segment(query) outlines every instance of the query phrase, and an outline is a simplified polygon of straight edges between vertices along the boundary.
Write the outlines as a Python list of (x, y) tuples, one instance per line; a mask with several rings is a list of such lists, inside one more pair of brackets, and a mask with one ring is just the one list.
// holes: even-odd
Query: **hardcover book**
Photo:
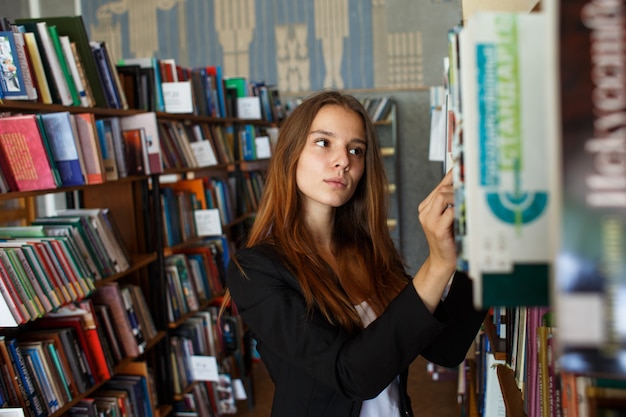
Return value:
[(11, 190), (18, 191), (25, 191), (57, 188), (48, 157), (35, 115), (22, 115), (0, 118), (0, 165)]
[(55, 164), (58, 170), (61, 180), (63, 186), (73, 186), (86, 184), (81, 168), (78, 151), (75, 140), (69, 112), (54, 112), (39, 115), (45, 130), (46, 137), (51, 149)]
[(19, 59), (13, 31), (2, 31), (0, 34), (0, 91), (1, 97), (12, 99), (29, 99)]

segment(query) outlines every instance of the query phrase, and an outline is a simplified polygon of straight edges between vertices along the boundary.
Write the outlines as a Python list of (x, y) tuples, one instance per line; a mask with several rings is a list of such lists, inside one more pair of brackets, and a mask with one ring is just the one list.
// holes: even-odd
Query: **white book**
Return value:
[[(523, 283), (530, 278), (522, 273), (524, 266), (538, 266), (542, 271), (550, 268), (554, 253), (550, 245), (550, 225), (555, 219), (553, 200), (555, 196), (550, 166), (556, 158), (550, 141), (556, 139), (548, 137), (546, 115), (549, 109), (546, 103), (547, 77), (547, 62), (544, 58), (547, 30), (545, 15), (484, 12), (473, 15), (460, 34), (463, 123), (464, 127), (463, 155), (465, 180), (465, 201), (467, 236), (464, 245), (470, 276), (474, 282), (474, 304), (479, 307), (493, 304), (495, 296), (485, 301), (485, 294), (492, 294), (494, 287), (484, 288), (484, 277), (520, 274), (518, 282)], [(541, 290), (547, 299), (547, 272), (536, 281), (544, 280), (546, 288)], [(518, 297), (521, 305), (527, 300)], [(511, 297), (519, 296), (513, 291)]]
[(36, 22), (37, 28), (44, 52), (50, 66), (50, 70), (53, 76), (54, 81), (62, 104), (70, 107), (73, 103), (73, 99), (68, 85), (62, 70), (60, 62), (55, 50), (52, 40), (48, 31), (48, 27), (46, 22)]

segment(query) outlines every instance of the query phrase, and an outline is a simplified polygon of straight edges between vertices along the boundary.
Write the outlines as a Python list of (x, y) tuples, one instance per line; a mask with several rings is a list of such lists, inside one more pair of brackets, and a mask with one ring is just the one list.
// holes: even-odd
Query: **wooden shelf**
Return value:
[(526, 417), (526, 413), (524, 411), (522, 394), (516, 384), (515, 379), (514, 371), (506, 365), (497, 365), (496, 371), (502, 392), (506, 409), (506, 417)]

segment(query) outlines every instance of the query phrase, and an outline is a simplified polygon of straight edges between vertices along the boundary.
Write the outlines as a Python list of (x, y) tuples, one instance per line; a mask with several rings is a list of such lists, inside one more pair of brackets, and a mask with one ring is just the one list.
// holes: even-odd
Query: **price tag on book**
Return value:
[(162, 83), (162, 90), (165, 108), (165, 111), (169, 113), (193, 113), (193, 103), (191, 83), (187, 81), (185, 82), (170, 82)]
[(219, 382), (219, 377), (217, 363), (216, 358), (212, 356), (204, 356), (194, 355), (190, 357), (191, 361), (191, 367), (192, 379), (195, 381), (212, 381)]
[(222, 235), (222, 229), (220, 217), (219, 209), (205, 209), (203, 210), (195, 210), (194, 213), (198, 236), (218, 236)]

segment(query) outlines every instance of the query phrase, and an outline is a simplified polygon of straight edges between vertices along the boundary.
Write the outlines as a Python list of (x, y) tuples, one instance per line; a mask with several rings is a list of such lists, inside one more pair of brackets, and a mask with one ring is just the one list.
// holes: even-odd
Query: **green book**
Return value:
[(57, 27), (53, 25), (49, 25), (48, 28), (53, 45), (57, 55), (61, 69), (68, 85), (69, 90), (72, 97), (73, 105), (77, 106), (81, 106), (81, 99), (77, 89), (67, 61), (61, 44)]

